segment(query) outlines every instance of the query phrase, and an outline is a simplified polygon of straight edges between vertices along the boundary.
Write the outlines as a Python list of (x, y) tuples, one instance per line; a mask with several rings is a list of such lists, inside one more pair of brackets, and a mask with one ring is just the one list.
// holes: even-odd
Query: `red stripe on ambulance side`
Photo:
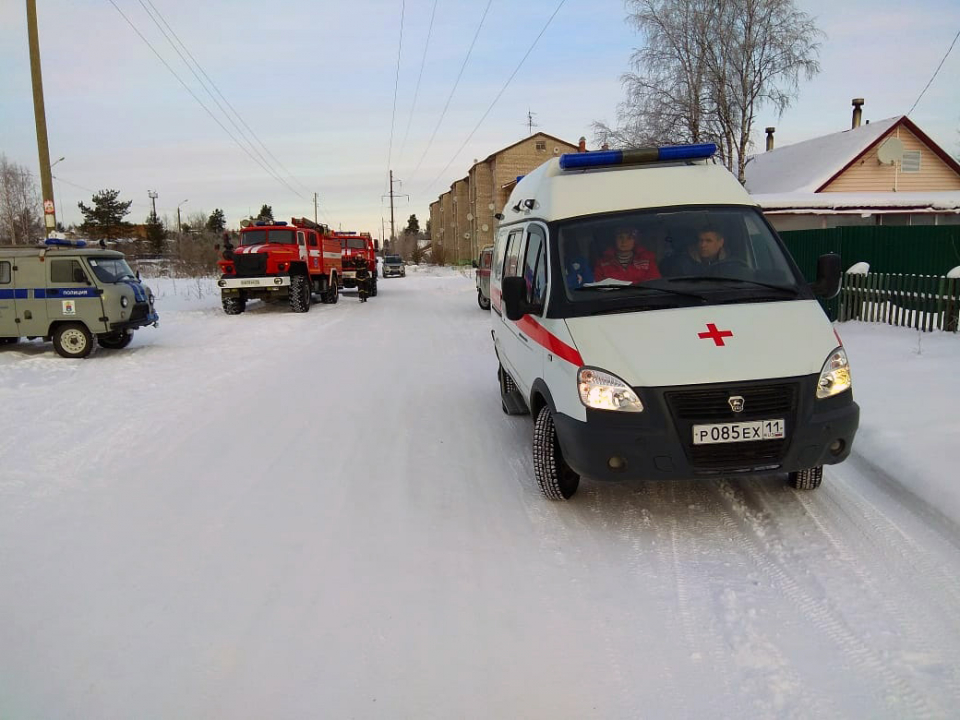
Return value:
[(518, 328), (527, 334), (529, 338), (564, 360), (578, 367), (583, 365), (582, 357), (575, 348), (565, 343), (547, 330), (529, 315), (525, 315), (521, 320), (516, 323)]

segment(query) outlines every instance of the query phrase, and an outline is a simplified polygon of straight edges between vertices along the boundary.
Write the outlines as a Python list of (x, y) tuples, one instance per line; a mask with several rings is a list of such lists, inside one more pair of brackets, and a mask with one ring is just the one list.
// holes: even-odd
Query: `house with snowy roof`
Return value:
[(853, 99), (854, 110), (851, 129), (775, 149), (773, 139), (774, 128), (767, 128), (767, 151), (749, 159), (745, 168), (745, 186), (778, 231), (800, 230), (849, 226), (960, 225), (960, 164), (905, 115), (861, 124), (863, 99)]

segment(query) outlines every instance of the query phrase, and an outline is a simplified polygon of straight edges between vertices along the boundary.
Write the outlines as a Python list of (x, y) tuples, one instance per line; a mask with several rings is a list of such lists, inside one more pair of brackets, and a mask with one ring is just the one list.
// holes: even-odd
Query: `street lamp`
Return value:
[(178, 227), (178, 234), (182, 233), (181, 232), (181, 218), (180, 207), (190, 200), (186, 199), (180, 203), (177, 207)]

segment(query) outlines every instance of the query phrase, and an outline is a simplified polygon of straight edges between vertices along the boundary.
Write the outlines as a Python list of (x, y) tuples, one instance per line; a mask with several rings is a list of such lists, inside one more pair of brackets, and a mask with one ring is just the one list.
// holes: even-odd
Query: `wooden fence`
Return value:
[(887, 273), (853, 274), (848, 273), (844, 275), (841, 292), (837, 301), (837, 317), (839, 321), (854, 320), (883, 323), (926, 331), (940, 330), (957, 332), (960, 313), (960, 279), (952, 279), (940, 276), (895, 274)]

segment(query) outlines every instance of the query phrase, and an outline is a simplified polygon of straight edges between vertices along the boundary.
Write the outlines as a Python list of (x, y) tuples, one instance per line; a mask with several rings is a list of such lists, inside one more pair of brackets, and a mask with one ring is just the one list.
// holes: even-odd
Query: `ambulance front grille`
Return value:
[(237, 277), (258, 277), (266, 274), (267, 256), (265, 253), (257, 253), (253, 254), (234, 254), (234, 263)]
[[(697, 390), (669, 392), (665, 394), (674, 418), (678, 420), (701, 422), (717, 422), (780, 417), (795, 411), (797, 398), (797, 385), (793, 383), (774, 385), (728, 386)], [(743, 397), (743, 410), (739, 413), (733, 413), (729, 399), (734, 396)]]

